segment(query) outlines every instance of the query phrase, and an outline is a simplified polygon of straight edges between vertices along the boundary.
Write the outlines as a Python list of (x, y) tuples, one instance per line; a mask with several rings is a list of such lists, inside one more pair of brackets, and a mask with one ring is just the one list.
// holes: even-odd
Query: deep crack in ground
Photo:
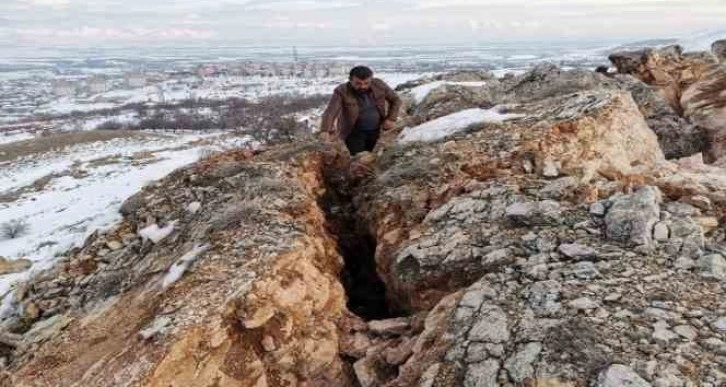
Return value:
[(377, 273), (375, 259), (376, 241), (358, 216), (352, 201), (352, 195), (344, 172), (333, 168), (323, 172), (327, 191), (319, 200), (319, 204), (326, 214), (328, 230), (336, 239), (339, 252), (344, 259), (345, 267), (341, 274), (341, 280), (347, 295), (347, 306), (349, 310), (365, 320), (376, 320), (394, 317), (386, 301), (386, 286)]

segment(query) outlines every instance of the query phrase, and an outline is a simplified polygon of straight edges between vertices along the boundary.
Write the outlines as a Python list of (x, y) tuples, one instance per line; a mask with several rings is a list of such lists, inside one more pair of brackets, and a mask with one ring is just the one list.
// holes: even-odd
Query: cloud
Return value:
[(39, 7), (37, 6), (44, 7), (42, 6), (57, 8), (61, 8), (66, 7), (71, 4), (70, 0), (19, 0), (20, 3), (32, 6)]
[(213, 32), (208, 30), (185, 28), (166, 28), (158, 29), (136, 28), (125, 29), (113, 28), (82, 27), (74, 29), (63, 30), (48, 28), (24, 29), (15, 31), (23, 43), (39, 43), (46, 42), (51, 39), (58, 44), (70, 44), (82, 40), (88, 42), (143, 42), (176, 41), (205, 40), (213, 37)]
[(248, 2), (245, 8), (249, 10), (291, 11), (304, 11), (330, 9), (335, 9), (357, 7), (363, 6), (362, 4), (357, 2), (335, 1), (296, 0), (270, 0), (258, 1), (260, 0)]
[(277, 45), (281, 44), (314, 45), (365, 44), (481, 44), (491, 41), (531, 39), (592, 38), (614, 39), (664, 37), (677, 37), (695, 29), (722, 27), (726, 16), (726, 0), (571, 0), (567, 2), (552, 0), (153, 0), (0, 0), (0, 13), (8, 22), (0, 21), (0, 42), (44, 45), (63, 44), (83, 45), (110, 42), (121, 44), (176, 43), (207, 41), (211, 44), (232, 44)]

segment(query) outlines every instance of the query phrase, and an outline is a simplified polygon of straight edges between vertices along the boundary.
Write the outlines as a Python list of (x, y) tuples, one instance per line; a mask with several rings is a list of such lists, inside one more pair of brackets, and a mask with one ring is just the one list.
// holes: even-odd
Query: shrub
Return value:
[(119, 130), (124, 129), (124, 125), (120, 122), (113, 120), (108, 120), (96, 126), (95, 130)]
[(29, 229), (29, 225), (25, 221), (21, 220), (12, 220), (7, 222), (0, 225), (0, 236), (6, 239), (14, 239), (19, 237), (27, 233)]

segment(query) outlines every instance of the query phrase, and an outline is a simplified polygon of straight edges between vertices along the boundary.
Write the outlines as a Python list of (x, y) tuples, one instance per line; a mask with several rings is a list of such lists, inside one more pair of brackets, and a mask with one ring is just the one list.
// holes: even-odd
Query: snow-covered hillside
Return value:
[[(213, 135), (205, 134), (146, 134), (84, 144), (71, 145), (59, 151), (30, 155), (6, 164), (0, 170), (0, 196), (7, 198), (0, 202), (0, 222), (21, 222), (27, 226), (27, 231), (12, 239), (0, 237), (0, 256), (11, 259), (27, 259), (33, 262), (32, 272), (50, 266), (58, 255), (79, 244), (92, 232), (109, 226), (120, 220), (119, 208), (124, 200), (148, 184), (165, 176), (172, 171), (197, 160), (208, 152), (245, 144), (248, 139), (218, 133)], [(0, 276), (0, 295), (5, 294), (13, 282), (28, 276), (30, 272)]]

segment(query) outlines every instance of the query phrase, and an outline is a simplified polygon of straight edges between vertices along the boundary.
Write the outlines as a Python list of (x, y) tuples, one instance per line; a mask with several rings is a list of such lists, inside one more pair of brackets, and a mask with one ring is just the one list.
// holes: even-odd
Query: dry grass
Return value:
[(75, 132), (52, 134), (50, 136), (37, 138), (13, 143), (0, 145), (0, 162), (11, 161), (21, 157), (33, 155), (61, 149), (72, 145), (96, 142), (99, 141), (107, 141), (118, 138), (144, 137), (149, 136), (140, 132), (116, 130), (112, 131), (100, 130)]
[(7, 222), (0, 225), (0, 236), (4, 239), (14, 239), (19, 237), (27, 233), (29, 229), (29, 225), (25, 221), (21, 220), (12, 220)]

